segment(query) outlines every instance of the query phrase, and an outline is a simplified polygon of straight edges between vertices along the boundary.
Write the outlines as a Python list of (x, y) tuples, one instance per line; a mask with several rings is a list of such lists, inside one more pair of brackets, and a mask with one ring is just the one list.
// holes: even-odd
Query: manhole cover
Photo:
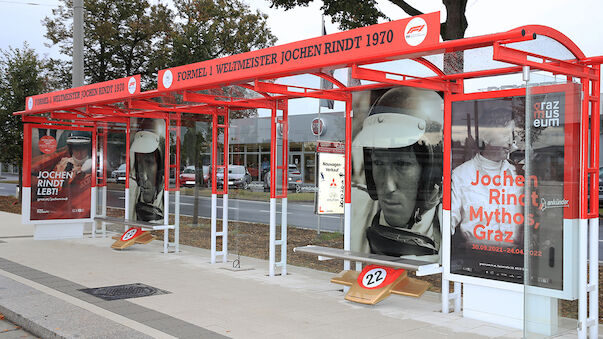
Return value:
[(84, 292), (108, 301), (114, 300), (134, 298), (165, 294), (171, 293), (170, 292), (140, 283), (135, 283), (133, 284), (120, 285), (94, 288), (80, 289), (80, 291)]

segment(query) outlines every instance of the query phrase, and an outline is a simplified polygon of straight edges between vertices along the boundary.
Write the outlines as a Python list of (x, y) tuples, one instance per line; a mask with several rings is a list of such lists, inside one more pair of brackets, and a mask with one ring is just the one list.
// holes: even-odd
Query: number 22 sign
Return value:
[(403, 269), (394, 269), (389, 267), (374, 265), (367, 265), (362, 271), (359, 275), (357, 281), (358, 285), (366, 289), (373, 289), (387, 286), (396, 280), (404, 271)]

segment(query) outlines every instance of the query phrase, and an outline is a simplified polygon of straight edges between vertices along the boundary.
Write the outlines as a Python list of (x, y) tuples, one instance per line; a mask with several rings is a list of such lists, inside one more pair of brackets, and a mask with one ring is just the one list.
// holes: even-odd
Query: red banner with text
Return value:
[(310, 68), (320, 69), (326, 67), (346, 66), (350, 63), (393, 57), (407, 56), (420, 50), (432, 49), (439, 42), (440, 26), (440, 13), (436, 12), (413, 17), (327, 35), (282, 45), (221, 58), (162, 70), (158, 73), (158, 91), (177, 90), (222, 84), (231, 81), (249, 81), (259, 76), (266, 77), (278, 75), (294, 74), (298, 71), (308, 72)]
[(93, 102), (97, 103), (104, 100), (110, 101), (124, 99), (140, 93), (140, 75), (135, 75), (130, 77), (112, 80), (104, 82), (48, 93), (27, 97), (25, 105), (27, 113), (33, 113), (48, 110), (65, 109), (63, 108), (82, 106)]

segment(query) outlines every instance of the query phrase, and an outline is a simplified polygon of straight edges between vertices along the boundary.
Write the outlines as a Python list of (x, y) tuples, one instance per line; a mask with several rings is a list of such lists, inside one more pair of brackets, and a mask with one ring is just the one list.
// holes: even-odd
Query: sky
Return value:
[[(603, 26), (600, 21), (603, 13), (603, 0), (469, 0), (466, 13), (469, 25), (465, 37), (506, 31), (520, 26), (534, 24), (550, 26), (565, 34), (577, 44), (587, 56), (603, 55)], [(0, 49), (5, 50), (10, 46), (21, 47), (25, 41), (41, 55), (54, 57), (58, 57), (58, 48), (44, 46), (49, 41), (44, 38), (44, 29), (40, 21), (46, 16), (50, 16), (52, 9), (60, 2), (57, 0), (0, 0), (0, 45)], [(293, 9), (288, 11), (271, 9), (267, 0), (243, 0), (253, 8), (268, 14), (268, 25), (278, 40), (277, 45), (319, 36), (321, 32), (321, 1), (315, 1), (310, 6)], [(409, 0), (408, 2), (423, 13), (441, 11), (441, 21), (445, 21), (445, 10), (441, 0)], [(379, 8), (393, 20), (408, 17), (403, 11), (385, 0), (377, 0)], [(338, 32), (337, 25), (330, 22), (329, 17), (325, 17), (327, 33)], [(170, 0), (149, 0), (153, 3), (170, 3)]]

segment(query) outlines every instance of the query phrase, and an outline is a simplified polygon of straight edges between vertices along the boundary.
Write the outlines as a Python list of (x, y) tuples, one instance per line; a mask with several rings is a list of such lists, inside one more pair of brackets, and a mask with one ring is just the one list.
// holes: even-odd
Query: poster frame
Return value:
[[(23, 162), (23, 188), (22, 211), (22, 222), (25, 224), (34, 224), (38, 225), (47, 224), (60, 224), (71, 223), (94, 222), (96, 207), (96, 169), (91, 172), (90, 201), (90, 217), (86, 218), (54, 219), (42, 220), (31, 220), (31, 166), (32, 128), (64, 130), (91, 132), (92, 136), (91, 149), (92, 147), (92, 168), (95, 169), (97, 165), (96, 155), (97, 132), (95, 128), (89, 127), (50, 125), (28, 123), (24, 123), (24, 141), (23, 148), (26, 161)], [(29, 175), (24, 174), (29, 173)]]
[[(316, 195), (316, 204), (315, 209), (317, 215), (344, 215), (344, 209), (345, 201), (343, 197), (341, 198), (342, 204), (338, 210), (340, 209), (340, 211), (334, 211), (330, 212), (322, 211), (321, 213), (320, 206), (321, 197), (327, 192), (321, 192), (320, 187), (320, 174), (322, 167), (321, 157), (326, 156), (337, 156), (342, 158), (342, 162), (343, 166), (339, 173), (341, 176), (341, 173), (345, 174), (345, 154), (337, 149), (332, 150), (334, 151), (326, 151), (316, 152), (316, 159), (318, 166), (316, 173), (315, 181), (317, 186)], [(341, 191), (342, 195), (345, 195), (345, 181), (337, 191)], [(336, 142), (331, 142), (332, 144), (336, 144)]]
[[(574, 300), (578, 298), (578, 247), (573, 245), (578, 244), (579, 195), (576, 190), (576, 201), (568, 213), (564, 212), (563, 225), (563, 278), (562, 289), (558, 290), (542, 287), (528, 286), (523, 283), (515, 283), (451, 273), (451, 236), (450, 232), (442, 232), (442, 242), (447, 244), (446, 254), (442, 256), (443, 279), (463, 283), (512, 291), (552, 297), (561, 299)], [(451, 206), (451, 190), (452, 156), (451, 151), (452, 103), (459, 101), (471, 101), (511, 97), (525, 97), (527, 92), (525, 87), (493, 91), (457, 94), (450, 95), (445, 99), (449, 114), (446, 114), (444, 124), (444, 193), (443, 230), (450, 230)], [(566, 112), (575, 112), (568, 117), (579, 123), (581, 112), (574, 110), (581, 100), (574, 97), (577, 84), (573, 83), (536, 86), (530, 87), (530, 95), (535, 95), (559, 92), (565, 92), (566, 96), (565, 107)], [(564, 177), (564, 190), (568, 188), (567, 176), (565, 172)], [(575, 146), (574, 152), (579, 153), (579, 144)], [(580, 137), (578, 129), (575, 133)], [(569, 148), (565, 145), (566, 153)], [(564, 173), (568, 167), (566, 163)]]

